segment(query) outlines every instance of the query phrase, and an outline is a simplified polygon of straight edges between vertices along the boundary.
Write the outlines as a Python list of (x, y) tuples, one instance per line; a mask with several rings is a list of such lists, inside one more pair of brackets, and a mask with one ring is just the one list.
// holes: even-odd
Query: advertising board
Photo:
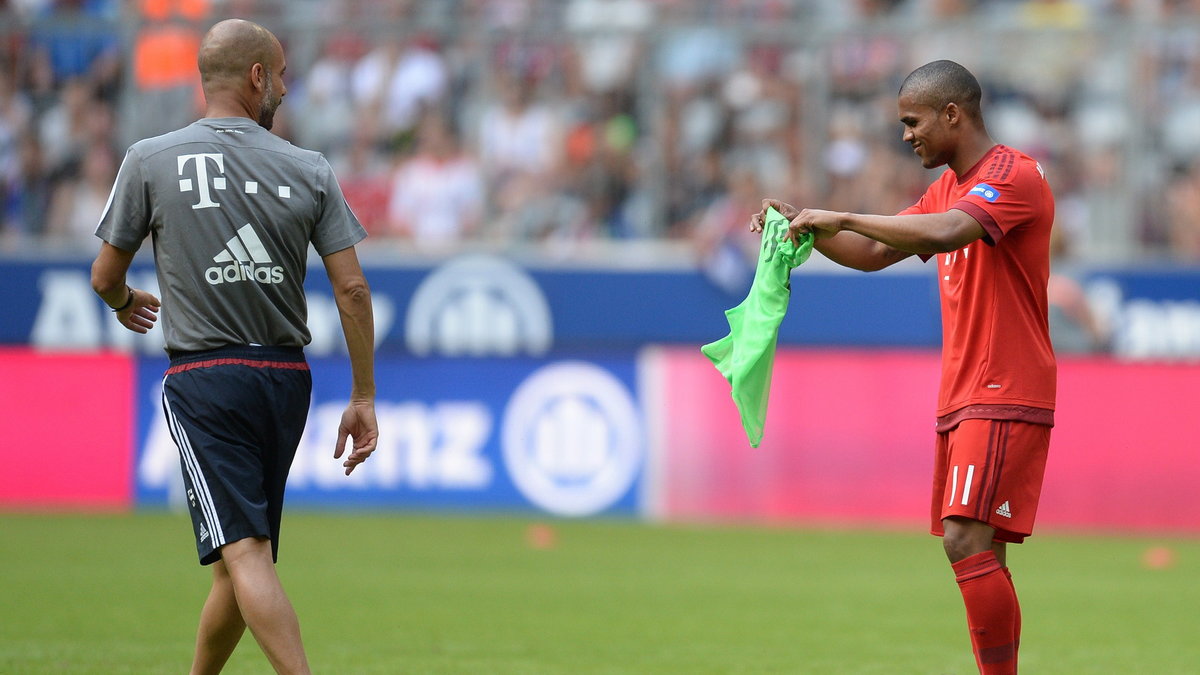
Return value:
[[(784, 349), (777, 355), (764, 437), (760, 448), (749, 448), (726, 384), (707, 361), (689, 349), (657, 349), (648, 356), (662, 381), (670, 382), (656, 403), (663, 410), (689, 413), (654, 415), (655, 487), (646, 509), (658, 519), (923, 526), (928, 522), (939, 355), (935, 352), (888, 351), (876, 352)], [(1200, 365), (1122, 362), (1107, 358), (1060, 358), (1057, 405), (1038, 527), (1200, 532), (1200, 503), (1193, 497), (1200, 478), (1200, 418), (1192, 409), (1200, 397)]]
[(127, 510), (133, 506), (132, 457), (134, 418), (134, 359), (117, 353), (42, 353), (29, 348), (0, 348), (0, 467), (0, 509), (48, 509)]
[[(422, 265), (367, 264), (365, 269), (372, 286), (379, 352), (423, 356), (542, 356), (553, 350), (634, 349), (653, 344), (704, 344), (725, 334), (724, 311), (740, 302), (745, 292), (720, 287), (698, 269), (567, 268), (524, 265), (501, 256), (474, 254)], [(920, 348), (940, 345), (940, 322), (934, 271), (914, 262), (897, 270), (871, 274), (830, 270), (829, 266), (803, 266), (793, 273), (791, 306), (779, 332), (780, 345), (844, 348)], [(1094, 268), (1077, 274), (1092, 310), (1108, 329), (1113, 354), (1125, 360), (1200, 361), (1200, 268), (1147, 266), (1136, 268)], [(0, 273), (11, 301), (0, 324), (0, 344), (31, 345), (43, 349), (116, 349), (150, 355), (161, 354), (161, 336), (136, 337), (105, 318), (108, 313), (90, 289), (89, 260), (24, 260), (0, 257)], [(315, 267), (305, 283), (309, 298), (310, 356), (344, 355), (336, 308), (325, 276)], [(140, 255), (130, 275), (131, 284), (154, 291), (158, 288), (153, 270)]]
[[(381, 440), (372, 458), (347, 478), (334, 454), (338, 427), (350, 388), (348, 363), (343, 358), (310, 359), (314, 388), (311, 412), (288, 482), (288, 504), (299, 507), (528, 512), (543, 512), (560, 516), (633, 515), (639, 512), (642, 470), (645, 460), (644, 425), (636, 392), (634, 354), (611, 354), (584, 358), (441, 359), (382, 358), (377, 364), (377, 411)], [(140, 363), (138, 385), (140, 418), (136, 457), (136, 493), (139, 506), (181, 504), (181, 481), (177, 453), (158, 405), (165, 360), (147, 359)]]

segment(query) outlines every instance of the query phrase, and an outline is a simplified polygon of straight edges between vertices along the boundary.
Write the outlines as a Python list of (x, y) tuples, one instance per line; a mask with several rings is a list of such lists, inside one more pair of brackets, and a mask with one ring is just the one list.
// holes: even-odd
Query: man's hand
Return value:
[(773, 199), (763, 199), (761, 209), (758, 213), (753, 215), (751, 219), (750, 230), (753, 232), (762, 232), (764, 228), (765, 219), (768, 208), (775, 208), (782, 216), (790, 221), (795, 218), (800, 214), (800, 210), (789, 204)]
[(843, 213), (814, 209), (804, 209), (791, 218), (788, 235), (798, 246), (800, 235), (811, 232), (818, 240), (834, 236), (842, 229)]
[(346, 476), (350, 475), (356, 466), (362, 463), (374, 452), (377, 443), (378, 431), (374, 403), (368, 400), (352, 400), (343, 413), (339, 427), (336, 447), (333, 457), (338, 460), (343, 456), (348, 438), (352, 436), (352, 451), (343, 463)]
[(154, 326), (161, 303), (159, 299), (149, 292), (131, 288), (132, 301), (129, 307), (116, 313), (118, 321), (126, 328), (136, 333), (145, 334)]

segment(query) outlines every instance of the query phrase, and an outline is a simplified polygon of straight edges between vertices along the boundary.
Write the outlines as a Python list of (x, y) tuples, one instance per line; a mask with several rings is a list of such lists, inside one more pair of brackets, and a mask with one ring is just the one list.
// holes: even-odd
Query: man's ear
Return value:
[(960, 120), (962, 116), (962, 111), (956, 103), (950, 101), (943, 110), (942, 114), (950, 126), (955, 126)]
[(266, 85), (265, 81), (266, 73), (265, 67), (260, 63), (254, 63), (250, 70), (250, 77), (251, 85), (255, 90), (260, 91), (264, 89)]

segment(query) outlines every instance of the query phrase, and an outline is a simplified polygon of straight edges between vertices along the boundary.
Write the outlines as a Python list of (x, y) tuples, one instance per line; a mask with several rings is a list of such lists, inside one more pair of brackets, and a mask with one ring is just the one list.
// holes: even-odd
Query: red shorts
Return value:
[(1008, 420), (966, 419), (951, 431), (938, 433), (931, 505), (931, 534), (944, 536), (942, 521), (945, 517), (958, 516), (984, 522), (996, 529), (994, 539), (1001, 542), (1020, 543), (1032, 533), (1043, 480), (1051, 430), (1049, 426)]

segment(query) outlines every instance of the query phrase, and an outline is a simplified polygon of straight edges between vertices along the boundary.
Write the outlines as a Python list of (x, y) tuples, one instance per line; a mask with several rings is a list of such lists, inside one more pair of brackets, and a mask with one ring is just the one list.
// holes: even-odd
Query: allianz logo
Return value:
[(534, 279), (517, 265), (500, 257), (479, 254), (463, 256), (450, 261), (427, 276), (415, 291), (405, 319), (405, 338), (408, 349), (417, 356), (515, 356), (521, 354), (536, 356), (547, 354), (553, 343), (553, 330), (550, 308), (543, 292)]
[(644, 460), (644, 446), (641, 417), (627, 385), (606, 369), (585, 361), (561, 361), (543, 366), (520, 384), (510, 397), (504, 412), (500, 435), (502, 459), (508, 474), (521, 493), (533, 504), (550, 513), (571, 517), (594, 515), (610, 507), (629, 491), (638, 476)]
[(249, 223), (238, 230), (236, 235), (227, 242), (223, 250), (213, 257), (214, 262), (227, 264), (206, 268), (205, 279), (211, 285), (215, 285), (245, 281), (255, 281), (261, 284), (275, 284), (282, 283), (284, 279), (284, 271), (281, 266), (271, 265), (272, 261), (261, 240)]

